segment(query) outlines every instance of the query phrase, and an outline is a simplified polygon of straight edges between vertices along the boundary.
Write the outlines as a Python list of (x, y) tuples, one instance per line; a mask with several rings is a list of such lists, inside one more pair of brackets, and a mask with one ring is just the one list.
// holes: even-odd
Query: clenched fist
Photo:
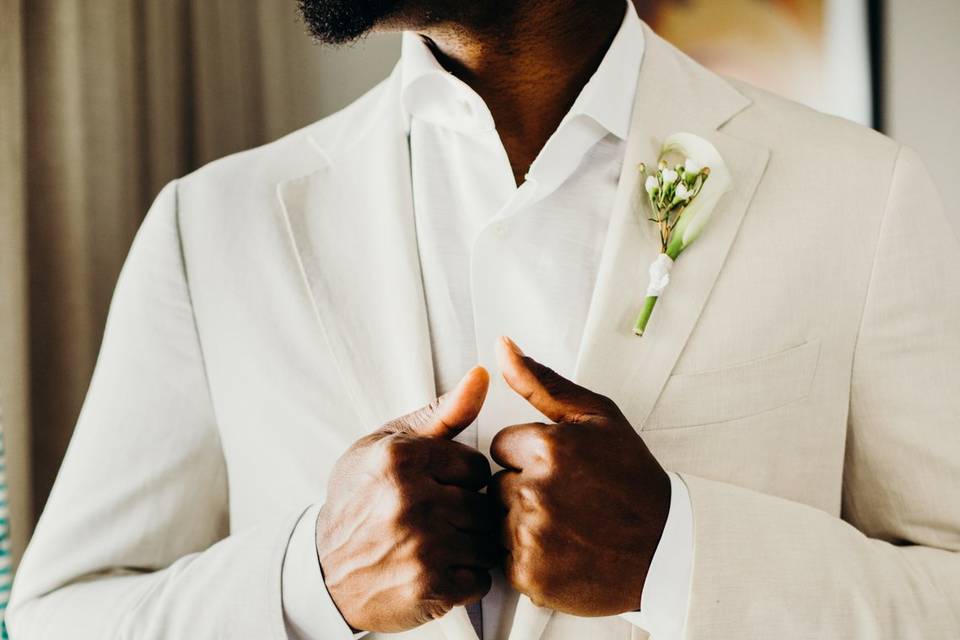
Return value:
[(644, 582), (669, 512), (670, 480), (626, 418), (612, 401), (575, 384), (525, 355), (510, 341), (503, 338), (498, 346), (498, 361), (508, 385), (553, 422), (509, 426), (498, 433), (491, 445), (492, 458), (506, 470), (495, 475), (488, 490), (502, 517), (501, 540), (507, 551), (505, 574), (513, 586), (536, 604), (579, 616), (606, 616), (639, 609)]
[(497, 561), (496, 545), (492, 541), (488, 502), (479, 492), (490, 479), (490, 467), (484, 455), (451, 439), (475, 419), (484, 401), (489, 381), (487, 372), (478, 366), (467, 373), (455, 390), (414, 413), (392, 421), (355, 443), (337, 462), (329, 481), (328, 497), (318, 516), (316, 546), (327, 588), (347, 623), (356, 630), (396, 632), (413, 628), (441, 616), (455, 606), (478, 601), (491, 587), (490, 569)]

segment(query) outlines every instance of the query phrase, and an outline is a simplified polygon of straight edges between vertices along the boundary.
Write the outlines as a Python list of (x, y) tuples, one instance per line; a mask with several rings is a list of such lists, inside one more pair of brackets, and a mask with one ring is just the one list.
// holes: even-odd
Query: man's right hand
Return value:
[(441, 616), (455, 606), (478, 601), (491, 587), (489, 569), (497, 563), (497, 551), (492, 539), (487, 499), (479, 492), (491, 478), (488, 460), (477, 451), (452, 439), (475, 420), (485, 398), (489, 382), (487, 371), (477, 366), (466, 374), (456, 389), (415, 412), (392, 421), (357, 442), (338, 460), (328, 484), (328, 495), (317, 521), (316, 546), (328, 591), (348, 624), (355, 630), (398, 632), (413, 628)]

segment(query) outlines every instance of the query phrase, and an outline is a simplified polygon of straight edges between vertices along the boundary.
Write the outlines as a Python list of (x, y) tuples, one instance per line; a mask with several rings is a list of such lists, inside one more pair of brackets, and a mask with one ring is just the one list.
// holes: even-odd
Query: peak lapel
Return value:
[(407, 139), (401, 119), (395, 74), (373, 114), (342, 152), (335, 152), (325, 168), (278, 185), (278, 195), (316, 315), (322, 326), (340, 374), (359, 415), (371, 428), (429, 401), (434, 394), (431, 353), (414, 224)]
[[(644, 25), (646, 48), (641, 67), (631, 129), (617, 196), (577, 365), (577, 381), (612, 397), (635, 425), (642, 428), (693, 329), (710, 294), (767, 163), (769, 150), (720, 132), (718, 128), (749, 104), (749, 99), (669, 45)], [(688, 131), (709, 140), (718, 150), (731, 172), (733, 191), (724, 195), (702, 235), (677, 261), (671, 275), (671, 284), (657, 304), (643, 337), (633, 336), (632, 326), (642, 304), (647, 283), (647, 268), (659, 252), (659, 236), (654, 224), (647, 221), (646, 202), (638, 196), (637, 163), (656, 163), (663, 138), (678, 131)]]

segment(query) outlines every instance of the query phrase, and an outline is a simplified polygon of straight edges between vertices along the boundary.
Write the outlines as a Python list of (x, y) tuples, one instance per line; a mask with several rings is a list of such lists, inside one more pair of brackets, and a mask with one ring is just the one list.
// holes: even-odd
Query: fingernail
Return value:
[(509, 348), (515, 353), (521, 356), (525, 355), (524, 353), (514, 341), (506, 336), (501, 336), (501, 338), (508, 348)]

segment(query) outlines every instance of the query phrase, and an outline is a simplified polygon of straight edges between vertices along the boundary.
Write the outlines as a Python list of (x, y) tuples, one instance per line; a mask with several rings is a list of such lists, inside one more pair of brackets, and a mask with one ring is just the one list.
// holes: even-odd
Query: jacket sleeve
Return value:
[(134, 638), (286, 638), (281, 601), (281, 573), (286, 546), (300, 514), (230, 534), (228, 522), (227, 477), (193, 314), (179, 235), (175, 182), (161, 192), (137, 235), (117, 285), (97, 366), (72, 440), (51, 495), (17, 574), (7, 621), (14, 640)]
[(842, 495), (842, 519), (801, 504), (685, 474), (693, 508), (695, 537), (691, 600), (688, 612), (688, 637), (694, 639), (749, 635), (773, 638), (863, 638), (896, 640), (960, 638), (960, 276), (960, 244), (925, 168), (912, 150), (902, 148), (896, 161), (853, 360)]

